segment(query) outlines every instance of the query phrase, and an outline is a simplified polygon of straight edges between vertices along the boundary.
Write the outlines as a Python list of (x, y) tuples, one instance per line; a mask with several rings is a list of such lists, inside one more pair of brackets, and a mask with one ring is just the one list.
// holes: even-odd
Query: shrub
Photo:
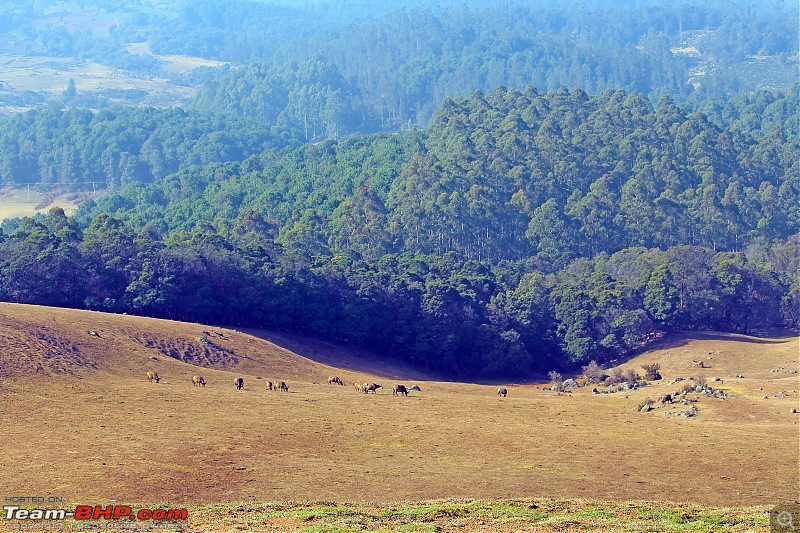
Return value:
[(644, 412), (649, 411), (652, 409), (656, 402), (649, 398), (643, 402), (637, 405), (636, 410), (640, 412)]
[(641, 380), (641, 376), (636, 373), (632, 368), (625, 371), (623, 375), (623, 380), (631, 384), (637, 383)]
[(645, 379), (649, 381), (659, 380), (663, 378), (659, 372), (660, 368), (659, 363), (643, 364), (642, 367), (645, 371)]
[(561, 392), (563, 389), (563, 379), (562, 375), (558, 372), (554, 371), (549, 371), (548, 376), (554, 384), (552, 389)]
[(583, 374), (586, 379), (587, 384), (601, 382), (604, 374), (604, 373), (598, 362), (593, 360), (587, 365), (582, 367)]

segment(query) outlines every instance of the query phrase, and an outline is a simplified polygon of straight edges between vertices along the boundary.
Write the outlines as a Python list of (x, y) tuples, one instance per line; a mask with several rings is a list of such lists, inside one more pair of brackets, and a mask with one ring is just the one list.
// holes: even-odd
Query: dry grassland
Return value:
[[(127, 316), (0, 303), (0, 440), (5, 445), (0, 463), (2, 495), (57, 495), (74, 505), (115, 502), (143, 506), (167, 503), (192, 506), (191, 519), (205, 531), (257, 530), (262, 531), (565, 531), (558, 523), (575, 521), (575, 530), (622, 531), (629, 508), (644, 505), (612, 502), (667, 502), (649, 506), (673, 518), (654, 518), (656, 511), (635, 511), (661, 524), (688, 524), (687, 508), (702, 505), (708, 516), (738, 516), (729, 530), (766, 530), (764, 506), (798, 500), (798, 415), (789, 412), (798, 402), (798, 338), (764, 339), (733, 335), (683, 334), (671, 336), (622, 366), (638, 369), (647, 362), (659, 362), (664, 379), (636, 391), (593, 395), (587, 386), (565, 395), (539, 389), (544, 383), (508, 385), (508, 397), (498, 397), (495, 386), (435, 381), (396, 365), (365, 364), (367, 354), (291, 336)], [(687, 407), (674, 403), (641, 414), (634, 408), (647, 398), (655, 399), (678, 388), (670, 380), (699, 374), (691, 361), (703, 358), (709, 383), (729, 393), (724, 400), (697, 394), (698, 415), (688, 419), (676, 415)], [(434, 507), (481, 505), (490, 510), (433, 513), (427, 522), (406, 512), (404, 520), (379, 520), (395, 502), (431, 501)], [(246, 504), (240, 512), (234, 502), (291, 502), (358, 502), (333, 518), (304, 525), (291, 509), (315, 510), (320, 504)], [(571, 506), (540, 519), (499, 512), (500, 500)], [(384, 385), (374, 396), (357, 393), (352, 382), (373, 381)], [(407, 398), (391, 395), (392, 384), (419, 385)], [(640, 531), (713, 530), (711, 517), (694, 527)], [(267, 391), (268, 380), (286, 380), (289, 393)], [(147, 370), (157, 371), (163, 379), (157, 384), (146, 380)], [(326, 384), (332, 373), (344, 379), (346, 387)], [(205, 376), (206, 388), (191, 386), (196, 373)], [(235, 377), (244, 377), (245, 390), (236, 391)], [(599, 515), (576, 516), (597, 506)], [(478, 520), (464, 530), (458, 520)]]

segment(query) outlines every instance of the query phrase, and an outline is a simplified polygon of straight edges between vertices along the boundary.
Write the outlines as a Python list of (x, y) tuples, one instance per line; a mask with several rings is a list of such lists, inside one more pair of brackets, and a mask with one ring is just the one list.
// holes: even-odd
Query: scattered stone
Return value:
[(599, 394), (598, 388), (594, 387), (591, 392), (593, 393), (591, 394)]
[(797, 413), (797, 409), (796, 408), (792, 408), (791, 410), (790, 408), (790, 412), (791, 414), (795, 414)]
[(788, 373), (793, 374), (797, 374), (798, 372), (799, 371), (792, 369), (794, 370), (789, 370)]
[(158, 358), (155, 356), (150, 356), (150, 359), (154, 361), (158, 361)]
[(744, 377), (743, 375), (739, 374), (740, 375), (736, 375), (736, 378), (743, 379)]
[(762, 399), (768, 399), (768, 396), (764, 395), (766, 396), (762, 396)]
[(716, 382), (720, 382), (722, 381), (720, 377), (712, 377), (712, 381)]
[(778, 398), (785, 398), (786, 394), (786, 391), (782, 391), (775, 396)]

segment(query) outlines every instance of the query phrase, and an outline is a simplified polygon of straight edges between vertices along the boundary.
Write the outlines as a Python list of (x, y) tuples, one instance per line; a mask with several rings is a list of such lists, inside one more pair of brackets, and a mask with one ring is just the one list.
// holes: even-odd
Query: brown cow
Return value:
[(193, 375), (192, 381), (194, 386), (200, 386), (205, 387), (206, 383), (203, 377), (195, 375), (194, 377)]
[(151, 371), (147, 371), (147, 378), (149, 382), (156, 381), (154, 382), (159, 383), (160, 379), (159, 375), (155, 372)]
[(282, 390), (280, 391), (288, 392), (288, 387), (286, 383), (282, 381), (276, 381), (273, 386), (275, 391)]

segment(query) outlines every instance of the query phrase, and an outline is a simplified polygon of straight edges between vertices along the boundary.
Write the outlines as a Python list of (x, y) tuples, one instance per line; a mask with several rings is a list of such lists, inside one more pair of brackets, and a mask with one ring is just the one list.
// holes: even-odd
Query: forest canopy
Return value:
[[(366, 346), (450, 376), (517, 375), (618, 357), (671, 329), (709, 329), (740, 332), (779, 326), (797, 327), (800, 299), (797, 177), (799, 156), (796, 133), (785, 130), (797, 108), (798, 85), (787, 92), (766, 93), (734, 101), (721, 109), (732, 129), (722, 129), (701, 113), (688, 113), (664, 96), (655, 104), (642, 94), (608, 90), (593, 97), (583, 91), (498, 90), (444, 101), (429, 130), (353, 137), (346, 140), (270, 148), (241, 160), (189, 166), (149, 183), (133, 182), (110, 194), (84, 202), (73, 218), (56, 208), (44, 217), (5, 222), (0, 251), (0, 297), (6, 300), (283, 329)], [(739, 120), (758, 109), (764, 109), (760, 128), (745, 133)]]
[[(197, 91), (187, 108), (113, 105), (113, 97), (142, 97), (138, 89), (86, 93), (72, 79), (57, 98), (0, 87), (0, 103), (34, 107), (0, 122), (0, 185), (85, 190), (86, 182), (102, 190), (69, 216), (59, 206), (33, 217), (2, 220), (0, 235), (0, 296), (2, 300), (285, 330), (363, 346), (449, 377), (517, 376), (613, 359), (636, 350), (671, 329), (704, 329), (744, 333), (800, 325), (800, 157), (797, 4), (743, 4), (736, 2), (605, 2), (528, 5), (516, 2), (385, 2), (376, 10), (361, 2), (102, 1), (44, 10), (41, 3), (14, 1), (0, 26), (16, 49), (113, 65), (135, 75), (164, 77)], [(167, 72), (164, 58), (178, 55), (226, 62), (222, 67)]]

